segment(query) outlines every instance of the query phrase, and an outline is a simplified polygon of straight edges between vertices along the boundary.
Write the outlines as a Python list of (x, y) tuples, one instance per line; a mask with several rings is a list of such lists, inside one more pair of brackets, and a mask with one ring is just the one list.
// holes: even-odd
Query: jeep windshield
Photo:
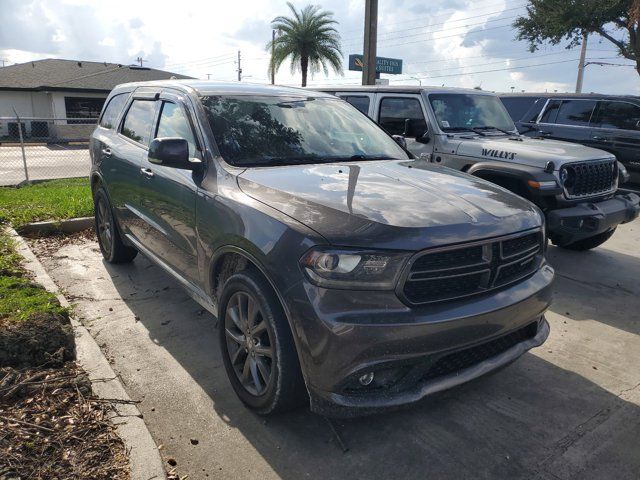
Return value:
[(352, 161), (393, 159), (409, 159), (408, 155), (399, 145), (368, 118), (350, 105), (338, 99), (305, 97), (258, 96), (205, 96), (201, 100), (219, 151), (226, 162), (239, 167), (267, 166)]
[(513, 134), (516, 127), (499, 98), (490, 95), (468, 94), (455, 94), (430, 94), (428, 97), (440, 127), (445, 132), (451, 133), (456, 132), (471, 132), (482, 135), (491, 134)]

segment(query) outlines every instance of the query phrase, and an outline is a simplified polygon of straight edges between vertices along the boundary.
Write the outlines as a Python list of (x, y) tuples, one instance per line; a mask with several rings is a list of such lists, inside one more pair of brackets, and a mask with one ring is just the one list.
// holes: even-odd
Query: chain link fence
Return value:
[(8, 186), (30, 181), (88, 176), (90, 169), (89, 138), (97, 122), (97, 118), (55, 118), (15, 117), (0, 117), (0, 186)]

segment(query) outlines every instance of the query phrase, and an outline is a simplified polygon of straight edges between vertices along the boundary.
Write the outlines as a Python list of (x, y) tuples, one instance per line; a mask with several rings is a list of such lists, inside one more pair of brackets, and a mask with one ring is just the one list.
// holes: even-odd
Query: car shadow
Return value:
[[(206, 412), (195, 418), (186, 418), (166, 411), (178, 432), (183, 425), (201, 424), (203, 431), (220, 418), (231, 431), (237, 430), (267, 464), (274, 475), (283, 479), (369, 478), (536, 478), (542, 480), (562, 478), (638, 478), (640, 473), (640, 408), (619, 394), (626, 386), (610, 392), (574, 370), (571, 358), (554, 359), (553, 363), (543, 357), (545, 347), (528, 354), (504, 370), (443, 393), (435, 395), (414, 406), (365, 418), (329, 420), (305, 409), (265, 419), (249, 412), (236, 397), (226, 376), (217, 339), (216, 320), (188, 297), (175, 281), (140, 255), (131, 265), (104, 265), (119, 296), (147, 331), (152, 342), (165, 350), (188, 374), (211, 402), (210, 418)], [(565, 295), (579, 295), (575, 282), (561, 276), (556, 286), (556, 311), (571, 308), (572, 318), (593, 318), (637, 334), (638, 330), (606, 310), (592, 316), (598, 309), (599, 297), (564, 300)], [(228, 472), (241, 453), (229, 439), (213, 436), (205, 444), (216, 463), (224, 466), (228, 476), (257, 477)], [(587, 254), (593, 263), (614, 264), (619, 269), (640, 268), (638, 260), (619, 254), (593, 252)], [(562, 275), (579, 275), (580, 271), (571, 269), (575, 261), (572, 252), (552, 252), (550, 256)], [(153, 381), (171, 383), (171, 373), (158, 367)], [(156, 430), (150, 425), (157, 442), (169, 441), (169, 432)], [(141, 408), (147, 419), (149, 403), (142, 402)], [(200, 478), (197, 472), (184, 472), (195, 478)]]

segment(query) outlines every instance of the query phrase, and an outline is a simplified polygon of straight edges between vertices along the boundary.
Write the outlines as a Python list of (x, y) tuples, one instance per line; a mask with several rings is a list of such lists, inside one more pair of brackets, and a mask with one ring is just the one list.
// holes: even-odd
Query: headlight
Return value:
[(394, 290), (401, 269), (410, 254), (405, 252), (392, 252), (350, 249), (339, 249), (318, 247), (310, 250), (304, 254), (300, 261), (302, 267), (309, 280), (316, 285), (323, 287), (349, 289), (374, 290)]

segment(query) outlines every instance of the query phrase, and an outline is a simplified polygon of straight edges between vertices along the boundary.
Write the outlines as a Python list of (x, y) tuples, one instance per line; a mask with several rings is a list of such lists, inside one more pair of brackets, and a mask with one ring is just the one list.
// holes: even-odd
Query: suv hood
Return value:
[(291, 217), (317, 232), (331, 243), (336, 245), (416, 250), (508, 234), (540, 226), (541, 216), (533, 204), (497, 186), (472, 176), (443, 167), (418, 161), (405, 161), (391, 160), (258, 168), (247, 169), (238, 176), (238, 184), (242, 191), (251, 197)]
[(519, 137), (522, 141), (510, 139), (515, 137), (502, 136), (497, 138), (487, 137), (481, 137), (470, 139), (458, 138), (449, 142), (460, 141), (456, 151), (457, 155), (479, 158), (495, 161), (506, 161), (534, 167), (544, 168), (548, 161), (553, 161), (557, 167), (571, 162), (609, 158), (613, 157), (610, 153), (597, 149), (570, 142), (524, 137)]

